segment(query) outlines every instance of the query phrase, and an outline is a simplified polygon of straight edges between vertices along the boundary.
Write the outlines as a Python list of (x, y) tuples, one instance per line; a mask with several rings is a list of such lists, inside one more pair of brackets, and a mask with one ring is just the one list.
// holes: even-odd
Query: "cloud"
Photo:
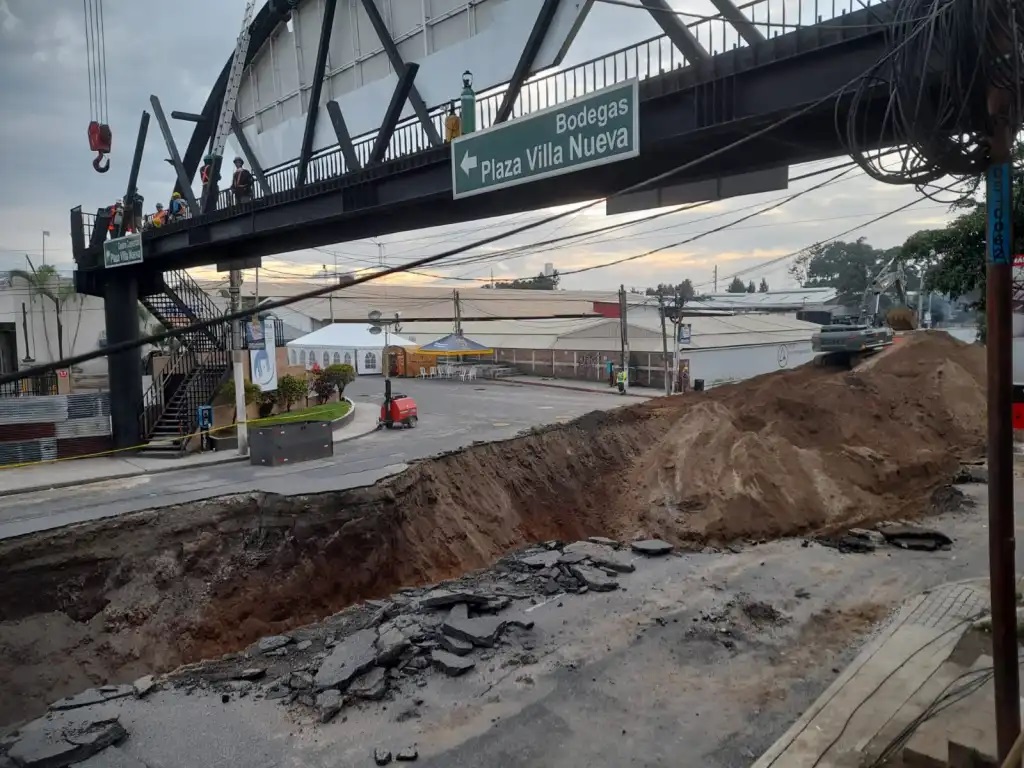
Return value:
[[(109, 121), (115, 134), (111, 173), (99, 175), (92, 170), (86, 130), (91, 115), (81, 0), (0, 0), (0, 69), (5, 75), (0, 92), (0, 177), (6, 181), (0, 188), (0, 270), (24, 265), (24, 253), (40, 256), (42, 229), (53, 233), (47, 244), (47, 260), (71, 268), (68, 210), (78, 204), (89, 212), (122, 196), (140, 115), (155, 92), (166, 110), (198, 111), (234, 45), (243, 1), (178, 0), (173, 5), (104, 0)], [(615, 289), (620, 283), (639, 287), (688, 278), (710, 288), (717, 268), (720, 288), (738, 272), (746, 279), (766, 278), (775, 287), (788, 283), (787, 262), (770, 261), (845, 231), (910, 201), (917, 195), (913, 190), (876, 183), (860, 174), (709, 236), (685, 242), (790, 193), (778, 192), (717, 202), (643, 223), (656, 210), (606, 217), (603, 204), (423, 269), (429, 274), (480, 281), (538, 274), (548, 262), (561, 271), (589, 267), (655, 249), (660, 252), (615, 266), (564, 277), (564, 288)], [(597, 3), (561, 66), (570, 66), (661, 33), (647, 13)], [(536, 212), (379, 238), (388, 266), (469, 243), (475, 238), (541, 218), (553, 211)], [(372, 269), (381, 254), (376, 241), (347, 242), (321, 250), (283, 254), (264, 261), (266, 279), (309, 278), (325, 265), (343, 271)], [(845, 236), (865, 236), (876, 246), (895, 246), (917, 229), (940, 226), (951, 218), (947, 210), (929, 201)], [(157, 125), (152, 120), (139, 185), (149, 208), (169, 195), (174, 179)], [(590, 237), (534, 248), (533, 243), (623, 222), (639, 223)], [(187, 144), (192, 124), (170, 121), (179, 148)], [(714, 14), (714, 6), (707, 0), (685, 3), (688, 12)], [(445, 281), (408, 273), (391, 280), (405, 284)], [(836, 164), (831, 162), (790, 169), (793, 176)], [(795, 19), (796, 1), (786, 0), (788, 19)], [(793, 192), (827, 177), (793, 183)], [(467, 257), (490, 258), (468, 263)], [(217, 276), (213, 267), (201, 273)]]

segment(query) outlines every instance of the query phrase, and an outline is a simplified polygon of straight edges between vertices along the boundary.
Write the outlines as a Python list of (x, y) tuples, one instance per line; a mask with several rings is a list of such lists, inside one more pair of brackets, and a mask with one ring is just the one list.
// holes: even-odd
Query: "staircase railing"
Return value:
[(193, 375), (185, 381), (184, 386), (176, 393), (182, 413), (182, 438), (178, 446), (179, 455), (185, 452), (187, 445), (187, 436), (195, 432), (198, 425), (198, 406), (209, 404), (230, 374), (230, 352), (226, 350), (214, 350), (203, 354), (200, 363)]
[(171, 378), (177, 376), (182, 377), (181, 383), (174, 389), (179, 390), (197, 370), (199, 353), (183, 343), (174, 349), (168, 362), (159, 374), (154, 375), (152, 384), (144, 394), (140, 418), (140, 434), (143, 440), (149, 440), (166, 409), (167, 404), (174, 394), (167, 391)]

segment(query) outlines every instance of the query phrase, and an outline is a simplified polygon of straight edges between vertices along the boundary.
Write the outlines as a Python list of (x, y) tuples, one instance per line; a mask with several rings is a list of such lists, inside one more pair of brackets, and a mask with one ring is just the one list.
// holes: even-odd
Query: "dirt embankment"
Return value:
[(97, 683), (129, 681), (139, 674), (238, 649), (259, 637), (314, 621), (360, 599), (384, 595), (401, 586), (431, 582), (485, 566), (506, 551), (530, 541), (601, 534), (629, 538), (642, 530), (681, 543), (796, 534), (869, 519), (912, 516), (926, 510), (930, 492), (950, 478), (960, 459), (979, 456), (984, 430), (983, 353), (940, 334), (921, 335), (850, 373), (810, 367), (764, 377), (705, 393), (662, 399), (548, 428), (503, 443), (480, 445), (424, 462), (371, 488), (306, 497), (240, 497), (145, 512), (0, 542), (0, 678), (10, 682), (0, 702), (0, 724), (32, 715), (52, 699)]

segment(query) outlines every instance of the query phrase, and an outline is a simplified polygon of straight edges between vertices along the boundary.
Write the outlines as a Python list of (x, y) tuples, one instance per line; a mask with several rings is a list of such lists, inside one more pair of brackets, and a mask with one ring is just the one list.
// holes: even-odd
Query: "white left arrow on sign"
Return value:
[(465, 173), (469, 175), (470, 171), (477, 169), (478, 161), (476, 155), (470, 155), (467, 151), (462, 160), (460, 166)]

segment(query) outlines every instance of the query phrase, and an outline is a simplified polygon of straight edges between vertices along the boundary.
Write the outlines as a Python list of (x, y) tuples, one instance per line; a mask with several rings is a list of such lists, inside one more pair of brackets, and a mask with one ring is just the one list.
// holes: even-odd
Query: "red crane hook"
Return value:
[(100, 123), (96, 120), (89, 123), (88, 132), (90, 149), (98, 153), (92, 164), (94, 169), (99, 173), (106, 173), (110, 167), (110, 160), (105, 156), (111, 152), (112, 134), (109, 125)]

